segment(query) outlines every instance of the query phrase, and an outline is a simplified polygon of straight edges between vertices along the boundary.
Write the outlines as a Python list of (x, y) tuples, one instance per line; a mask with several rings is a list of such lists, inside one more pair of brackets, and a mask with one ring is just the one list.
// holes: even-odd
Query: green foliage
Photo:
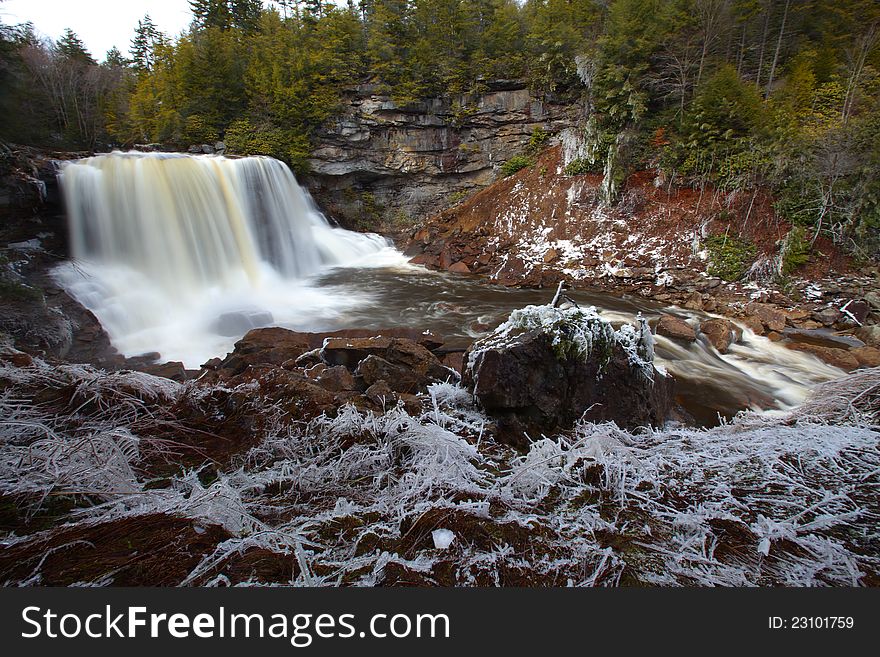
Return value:
[(568, 176), (584, 175), (590, 173), (597, 173), (596, 165), (588, 160), (583, 158), (576, 158), (564, 167), (564, 174)]
[(550, 134), (545, 131), (542, 126), (537, 126), (533, 131), (530, 137), (527, 149), (527, 152), (533, 155), (536, 155), (546, 148), (550, 138)]
[(218, 133), (201, 115), (193, 114), (186, 118), (183, 138), (186, 143), (193, 144), (214, 143), (218, 138)]
[(501, 165), (500, 169), (504, 177), (508, 177), (523, 169), (531, 166), (534, 164), (534, 160), (530, 157), (526, 155), (515, 155)]
[(273, 157), (287, 163), (298, 173), (306, 173), (308, 169), (308, 159), (310, 152), (310, 145), (307, 137), (292, 130), (286, 130), (269, 126), (258, 126), (245, 119), (241, 119), (233, 122), (226, 131), (224, 138), (228, 151), (233, 154), (244, 155), (263, 155)]
[(735, 281), (741, 279), (748, 270), (749, 266), (753, 263), (756, 255), (756, 248), (751, 242), (743, 238), (727, 235), (715, 235), (707, 238), (703, 243), (709, 254), (707, 271), (710, 275), (719, 277), (726, 281)]
[(753, 182), (753, 173), (762, 171), (768, 164), (768, 156), (760, 146), (760, 132), (764, 124), (764, 109), (761, 98), (754, 86), (743, 81), (732, 66), (724, 66), (702, 85), (683, 120), (679, 137), (672, 147), (672, 159), (678, 172), (686, 176), (703, 176), (723, 189), (741, 189)]
[(802, 226), (793, 226), (783, 241), (780, 255), (781, 257), (781, 275), (786, 276), (791, 274), (809, 261), (811, 252), (811, 246), (806, 234), (806, 229)]

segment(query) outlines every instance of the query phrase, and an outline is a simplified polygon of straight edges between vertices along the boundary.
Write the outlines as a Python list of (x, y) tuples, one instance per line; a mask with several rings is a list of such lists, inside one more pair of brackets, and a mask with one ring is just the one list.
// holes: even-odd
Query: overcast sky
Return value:
[(78, 34), (90, 52), (97, 60), (102, 61), (107, 51), (115, 45), (126, 55), (138, 20), (148, 13), (158, 28), (173, 38), (188, 26), (192, 18), (188, 0), (6, 0), (0, 3), (0, 19), (8, 25), (31, 21), (40, 33), (55, 41), (67, 26)]

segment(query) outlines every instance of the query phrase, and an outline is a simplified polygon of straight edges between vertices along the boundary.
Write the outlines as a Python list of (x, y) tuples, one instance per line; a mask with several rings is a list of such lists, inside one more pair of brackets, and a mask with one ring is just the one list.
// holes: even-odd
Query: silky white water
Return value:
[(332, 289), (315, 289), (309, 278), (329, 268), (343, 266), (404, 265), (405, 259), (382, 237), (333, 228), (319, 212), (284, 163), (266, 157), (233, 158), (157, 153), (114, 153), (66, 163), (59, 174), (67, 206), (73, 261), (57, 269), (56, 278), (75, 298), (95, 314), (119, 351), (127, 356), (156, 352), (165, 360), (179, 360), (191, 368), (228, 351), (235, 339), (251, 327), (271, 324), (315, 331), (332, 325), (348, 311), (371, 300), (369, 293), (334, 295)]

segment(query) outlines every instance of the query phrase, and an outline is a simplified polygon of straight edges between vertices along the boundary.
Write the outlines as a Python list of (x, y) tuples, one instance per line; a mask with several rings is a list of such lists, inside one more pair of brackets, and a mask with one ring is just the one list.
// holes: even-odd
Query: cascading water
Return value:
[[(268, 158), (233, 159), (173, 154), (114, 153), (65, 164), (60, 175), (69, 213), (73, 261), (56, 269), (57, 280), (81, 303), (94, 312), (120, 352), (128, 356), (158, 352), (163, 360), (179, 360), (192, 368), (231, 351), (234, 341), (252, 327), (272, 324), (305, 331), (404, 326), (434, 331), (461, 348), (504, 319), (515, 308), (549, 302), (548, 290), (513, 290), (412, 266), (380, 236), (355, 233), (330, 226), (282, 163)], [(812, 385), (843, 373), (806, 354), (791, 351), (746, 331), (742, 341), (723, 356), (703, 341), (686, 346), (658, 336), (657, 361), (676, 376), (679, 397), (700, 422), (712, 424), (719, 413), (729, 415), (747, 407), (768, 409), (800, 403)], [(661, 309), (644, 303), (573, 291), (578, 303), (598, 306), (609, 321), (632, 321), (637, 311), (655, 317)]]
[(223, 352), (250, 327), (272, 323), (307, 330), (318, 329), (357, 304), (368, 301), (368, 295), (337, 297), (308, 285), (308, 277), (332, 266), (404, 261), (382, 236), (355, 233), (329, 226), (282, 162), (264, 157), (229, 159), (222, 157), (156, 153), (112, 153), (64, 164), (60, 176), (68, 211), (73, 262), (59, 268), (55, 275), (75, 298), (95, 313), (119, 350), (127, 356), (158, 351), (164, 360), (181, 360), (191, 368)]

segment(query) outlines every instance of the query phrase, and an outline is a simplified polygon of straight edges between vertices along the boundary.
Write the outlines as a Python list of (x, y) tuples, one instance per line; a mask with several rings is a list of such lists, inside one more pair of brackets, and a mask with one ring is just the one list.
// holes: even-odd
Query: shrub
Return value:
[(704, 245), (709, 253), (709, 263), (706, 271), (711, 275), (719, 277), (726, 281), (735, 281), (743, 277), (756, 256), (756, 247), (749, 241), (738, 237), (726, 235), (715, 235), (706, 239)]
[(538, 153), (546, 147), (550, 137), (549, 133), (539, 126), (535, 128), (531, 135), (529, 140), (528, 151), (530, 154), (534, 155)]
[(501, 171), (506, 178), (523, 169), (531, 166), (535, 163), (531, 158), (525, 155), (516, 155), (512, 157), (501, 166)]
[(809, 261), (811, 249), (810, 243), (806, 235), (806, 229), (802, 226), (793, 226), (784, 239), (781, 250), (781, 274), (787, 276)]

